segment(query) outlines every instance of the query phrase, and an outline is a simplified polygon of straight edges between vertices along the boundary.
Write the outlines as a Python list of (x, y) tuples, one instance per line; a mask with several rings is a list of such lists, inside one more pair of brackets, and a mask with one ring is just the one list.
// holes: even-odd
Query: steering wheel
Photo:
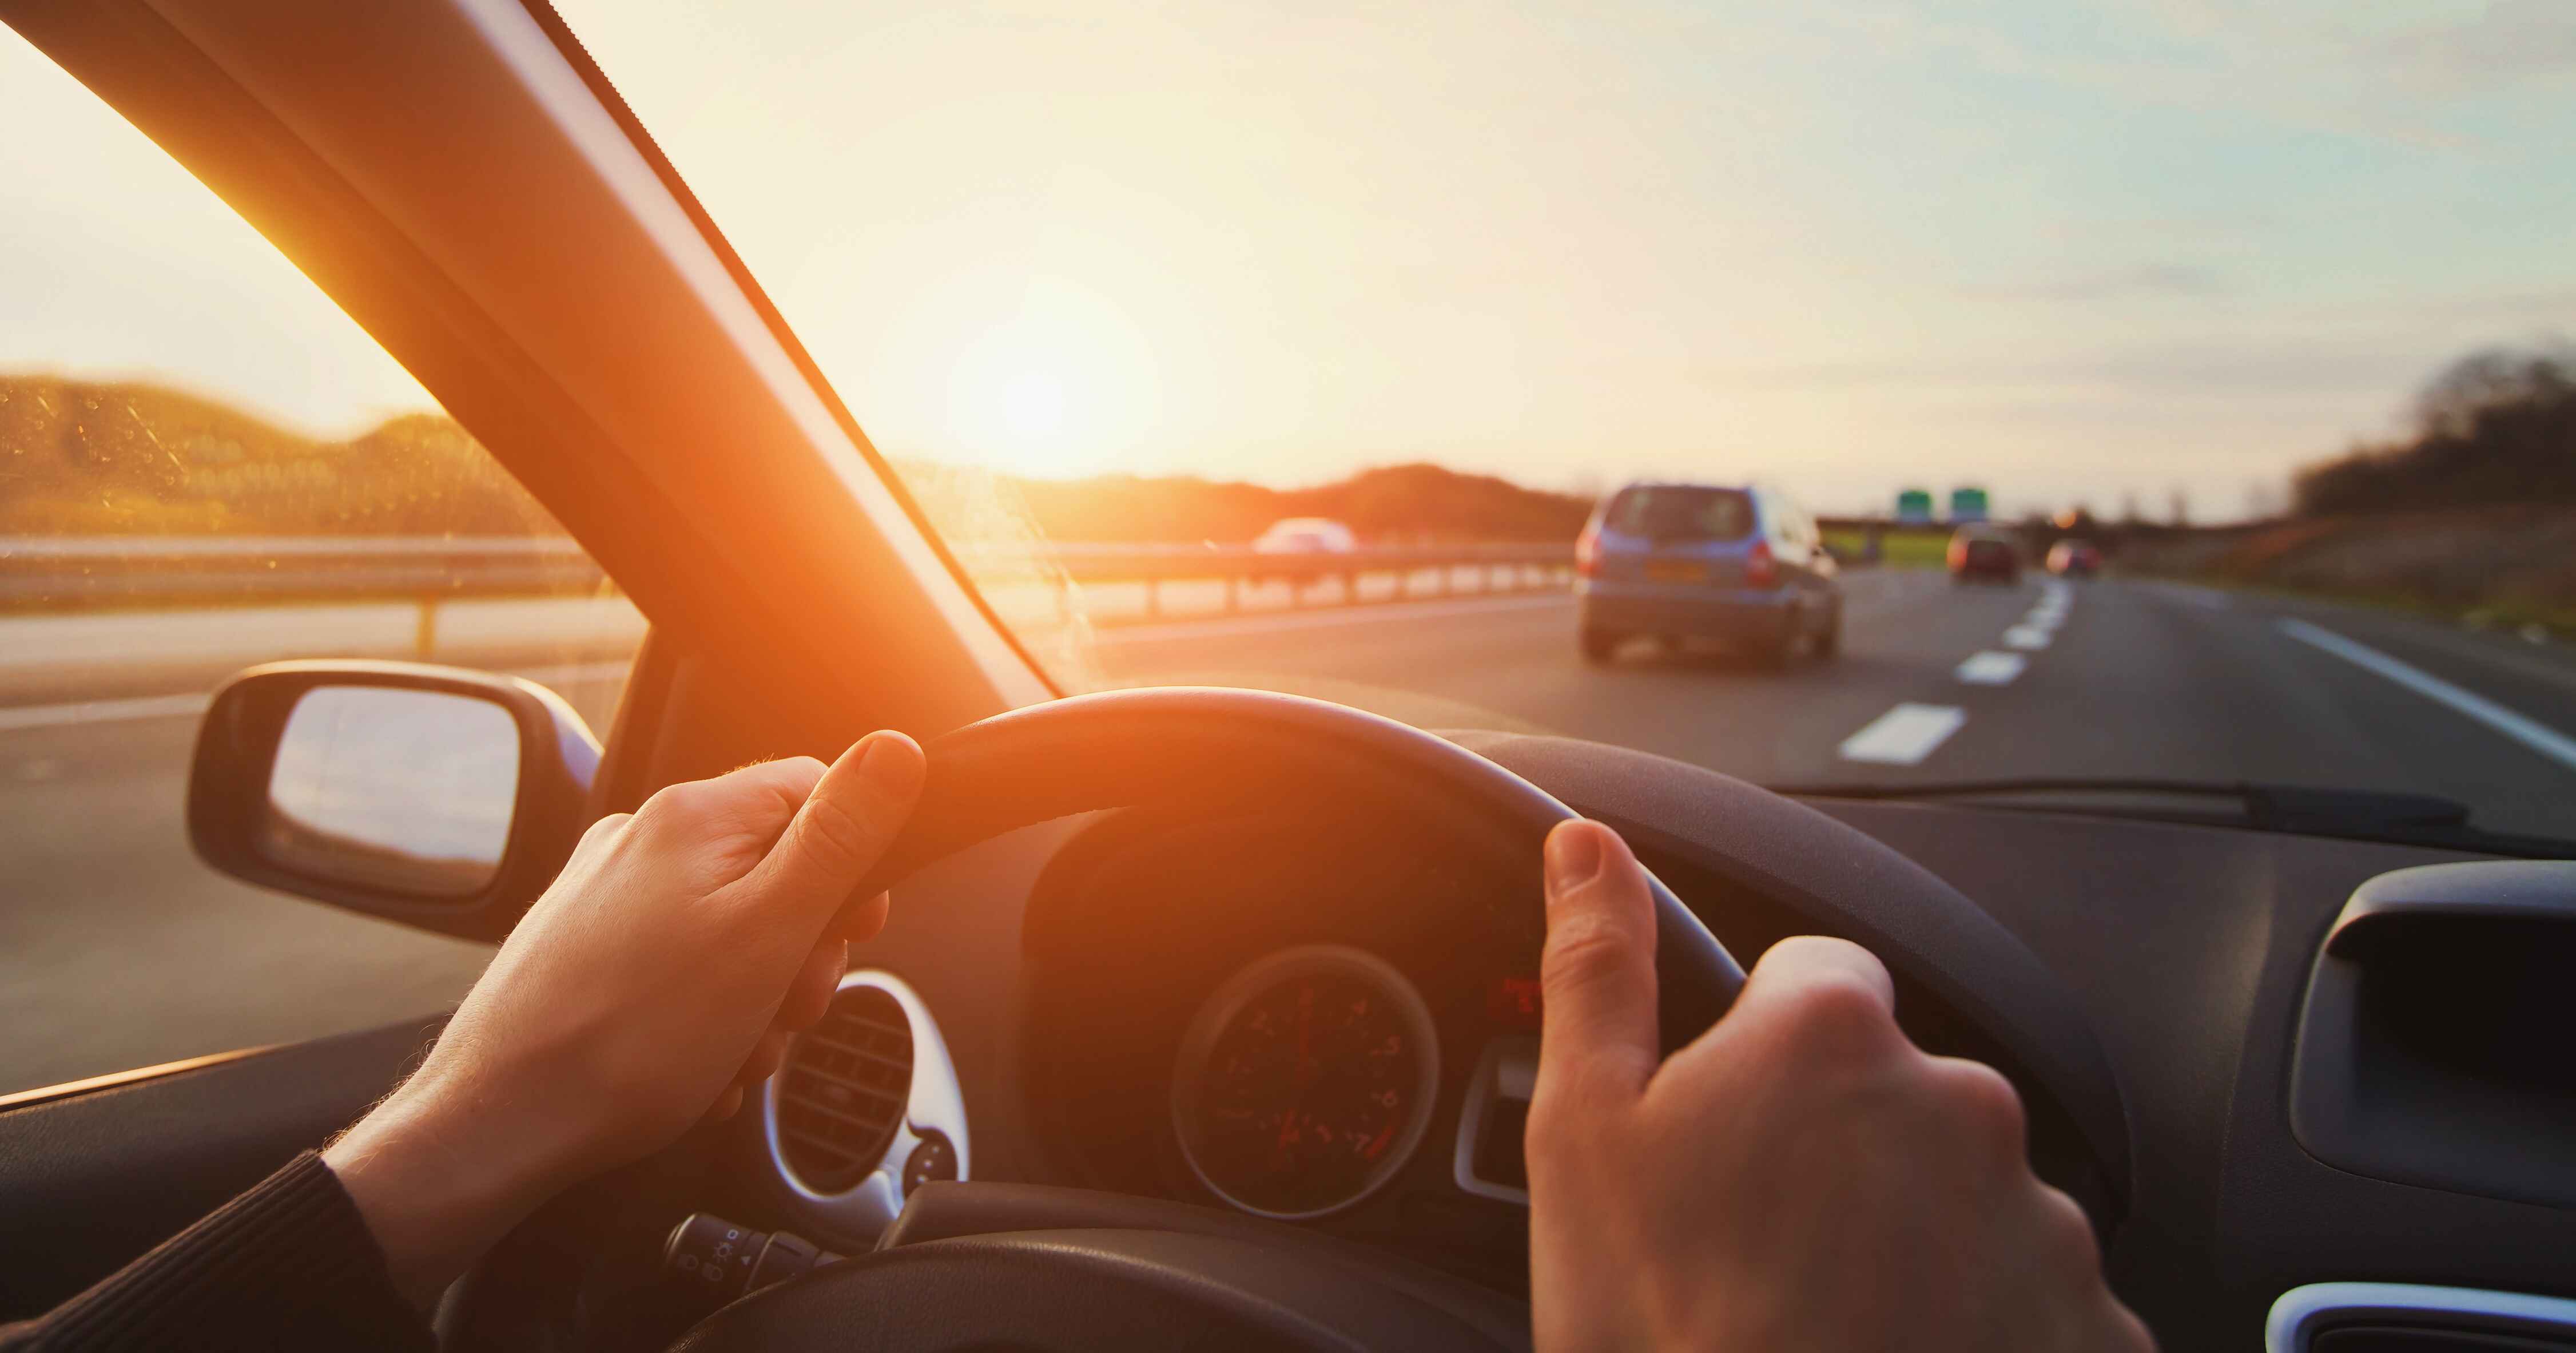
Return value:
[[(698, 1325), (675, 1347), (697, 1353), (767, 1350), (986, 1348), (1057, 1349), (1174, 1345), (1313, 1351), (1376, 1347), (1525, 1347), (1527, 1317), (1492, 1295), (1370, 1250), (1361, 1253), (1284, 1225), (1102, 1195), (1090, 1208), (1066, 1200), (1075, 1191), (965, 1184), (934, 1187), (949, 1212), (977, 1213), (971, 1233), (924, 1237), (910, 1207), (876, 1253), (833, 1264), (737, 1302)], [(1576, 814), (1519, 775), (1453, 742), (1360, 710), (1284, 694), (1221, 688), (1142, 688), (1070, 697), (1001, 714), (932, 740), (922, 797), (902, 835), (855, 896), (870, 897), (933, 861), (1017, 828), (1099, 809), (1373, 789), (1440, 815), (1528, 863), (1529, 907), (1539, 908), (1539, 849), (1549, 829)], [(1677, 1048), (1720, 1016), (1744, 983), (1742, 967), (1661, 881), (1650, 881), (1657, 923), (1657, 965), (1664, 1043)]]

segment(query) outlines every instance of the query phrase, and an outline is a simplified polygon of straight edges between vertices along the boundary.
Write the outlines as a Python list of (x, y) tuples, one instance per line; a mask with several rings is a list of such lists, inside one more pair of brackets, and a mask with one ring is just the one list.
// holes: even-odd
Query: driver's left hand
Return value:
[(398, 1286), (423, 1305), (530, 1210), (570, 1182), (658, 1151), (703, 1117), (729, 1115), (781, 1062), (790, 1036), (821, 1017), (846, 966), (846, 942), (869, 938), (884, 922), (886, 897), (846, 910), (843, 905), (909, 816), (924, 776), (923, 752), (901, 733), (876, 732), (830, 765), (799, 756), (660, 790), (638, 810), (596, 823), (469, 993), (415, 1076), (323, 1152), (382, 1245)]

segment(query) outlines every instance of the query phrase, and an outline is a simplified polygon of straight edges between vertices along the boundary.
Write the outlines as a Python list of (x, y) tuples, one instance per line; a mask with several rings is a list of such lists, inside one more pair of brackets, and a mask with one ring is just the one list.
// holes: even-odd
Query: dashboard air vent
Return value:
[(819, 1194), (850, 1188), (879, 1166), (906, 1111), (913, 1067), (912, 1027), (904, 1010), (888, 992), (871, 986), (851, 986), (836, 997), (824, 1019), (796, 1039), (781, 1074), (778, 1097), (778, 1128), (783, 1160), (805, 1187)]

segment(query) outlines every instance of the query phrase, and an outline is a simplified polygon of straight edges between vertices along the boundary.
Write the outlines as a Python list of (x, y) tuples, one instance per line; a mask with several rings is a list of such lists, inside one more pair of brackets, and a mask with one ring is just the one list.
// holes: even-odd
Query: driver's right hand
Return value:
[(2090, 1225), (2073, 1200), (2035, 1178), (2025, 1157), (2023, 1109), (2012, 1085), (1984, 1064), (1922, 1053), (1895, 1024), (1889, 973), (1869, 952), (1839, 939), (1786, 939), (1766, 952), (1728, 1015), (1659, 1066), (1653, 912), (1643, 871), (1616, 832), (1578, 820), (1552, 832), (1545, 852), (1548, 932), (1543, 962), (1544, 1020), (1539, 1073), (1528, 1125), (1534, 1326), (1539, 1350), (2152, 1350), (2151, 1335), (2106, 1287)]

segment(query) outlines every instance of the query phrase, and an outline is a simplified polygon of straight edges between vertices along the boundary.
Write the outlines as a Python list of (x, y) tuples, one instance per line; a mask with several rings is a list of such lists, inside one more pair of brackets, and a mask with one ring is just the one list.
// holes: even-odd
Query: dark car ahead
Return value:
[(1986, 580), (2009, 584), (2018, 583), (2023, 564), (2020, 547), (2010, 534), (1998, 528), (1983, 526), (1968, 526), (1955, 532), (1948, 546), (1947, 567), (1954, 582)]
[(1836, 565), (1810, 516), (1777, 491), (1763, 486), (1736, 487), (1678, 483), (1636, 483), (1623, 487), (1602, 501), (1577, 543), (1580, 646), (1587, 660), (1604, 661), (1629, 637), (1720, 641), (1766, 664), (1780, 662), (1801, 646), (1821, 657), (1838, 649), (1842, 608)]

